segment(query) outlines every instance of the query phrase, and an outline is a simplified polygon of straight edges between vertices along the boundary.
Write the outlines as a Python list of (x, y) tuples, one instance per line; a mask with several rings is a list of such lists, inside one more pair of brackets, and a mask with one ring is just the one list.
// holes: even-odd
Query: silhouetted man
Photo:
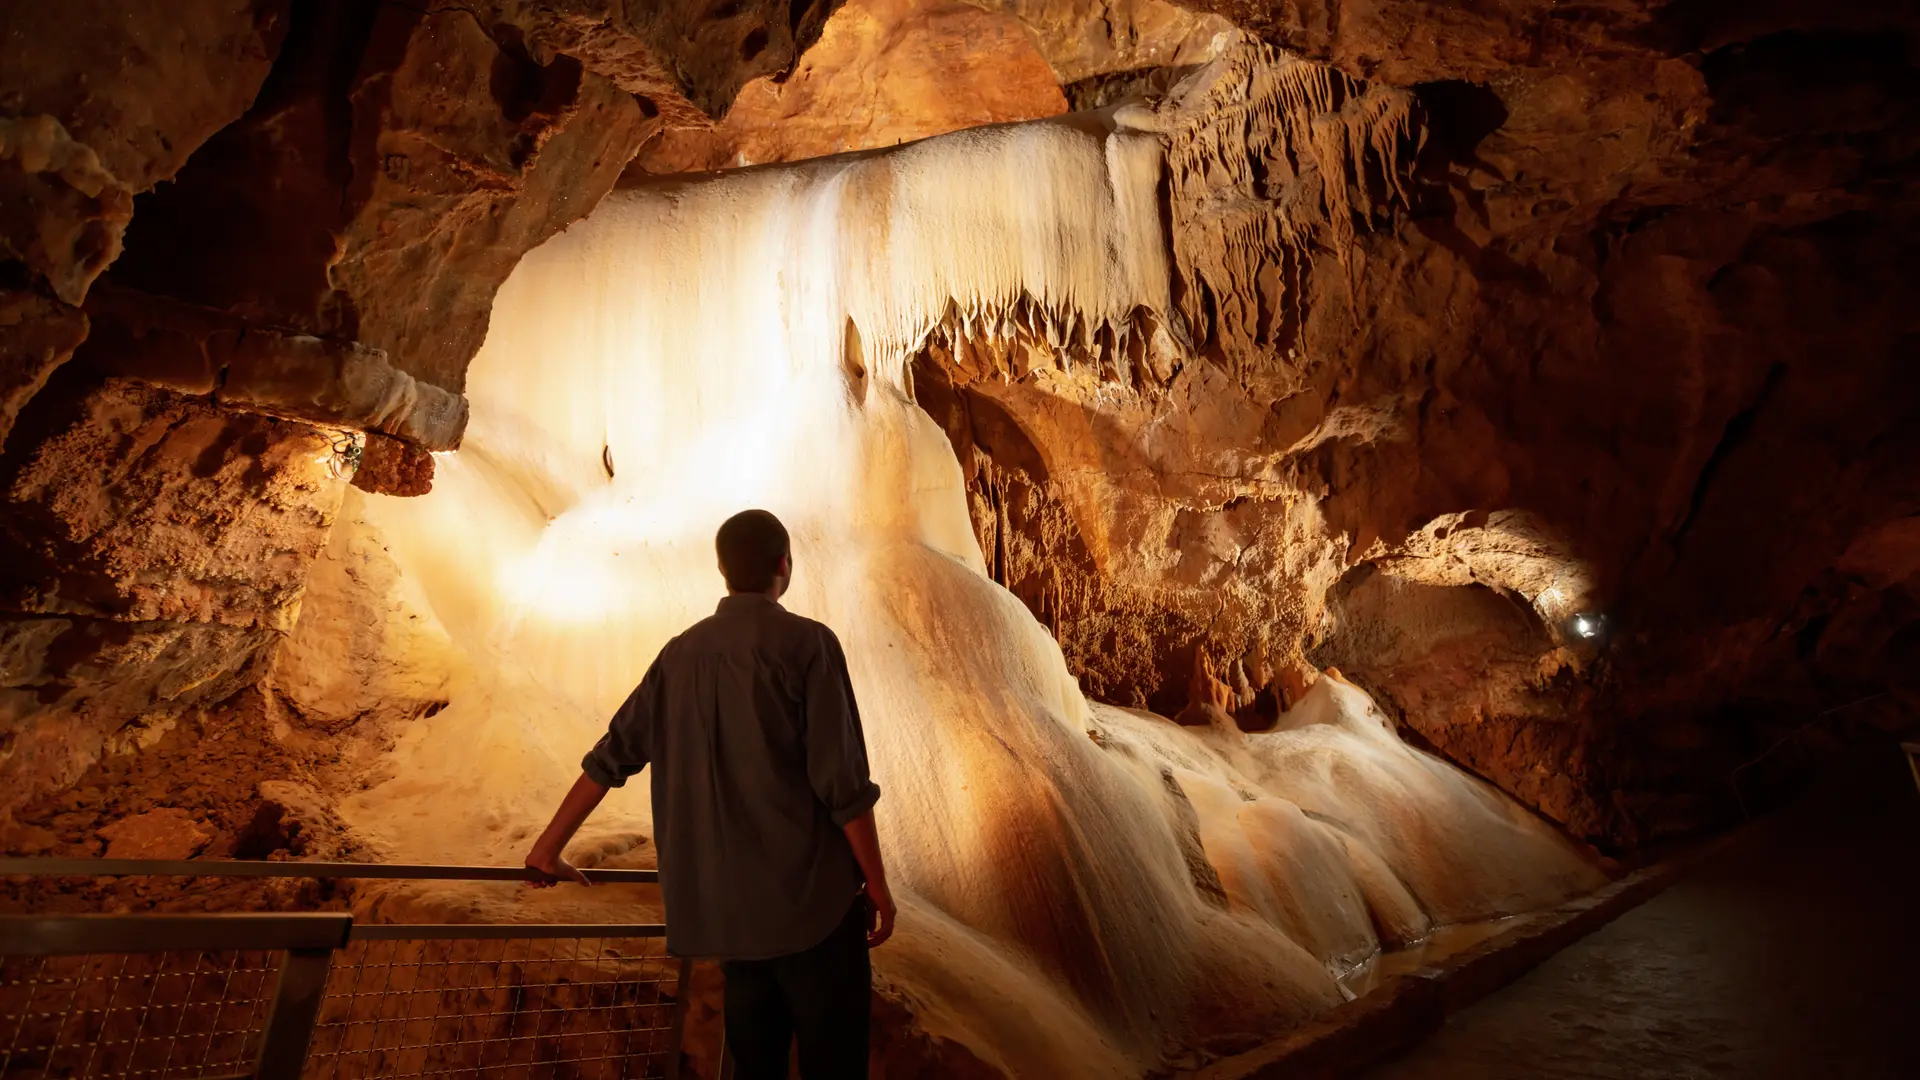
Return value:
[(715, 613), (668, 643), (582, 763), (582, 772), (525, 862), (551, 879), (587, 882), (561, 855), (568, 842), (610, 789), (651, 763), (652, 806), (670, 952), (724, 961), (726, 1042), (741, 1080), (784, 1079), (790, 1046), (797, 1035), (800, 1070), (805, 1080), (843, 1080), (867, 1076), (870, 970), (867, 952), (889, 938), (895, 917), (872, 814), (880, 790), (870, 779), (863, 734), (842, 648), (830, 628), (780, 607), (792, 570), (788, 533), (772, 513), (750, 509), (727, 520), (716, 535), (719, 563), (729, 591)]

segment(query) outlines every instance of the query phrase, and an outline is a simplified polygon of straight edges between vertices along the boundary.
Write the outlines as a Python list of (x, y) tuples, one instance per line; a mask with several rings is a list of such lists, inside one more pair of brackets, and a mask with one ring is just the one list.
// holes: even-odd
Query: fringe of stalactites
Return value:
[(1290, 348), (1297, 333), (1308, 268), (1316, 251), (1330, 251), (1345, 267), (1359, 233), (1407, 204), (1413, 163), (1425, 139), (1412, 94), (1352, 79), (1334, 68), (1296, 58), (1257, 41), (1243, 40), (1178, 87), (1159, 110), (1169, 141), (1167, 156), (1175, 263), (1183, 287), (1180, 308), (1197, 343), (1212, 342), (1236, 369), (1261, 353)]
[(841, 226), (833, 241), (832, 291), (857, 326), (871, 365), (883, 381), (937, 340), (1001, 354), (1008, 371), (1048, 366), (1139, 387), (1161, 381), (1177, 367), (1184, 334), (1173, 326), (1168, 245), (1160, 200), (1164, 147), (1157, 135), (1062, 121), (964, 131), (844, 165), (817, 166), (817, 198), (829, 201)]
[(1009, 303), (975, 305), (967, 309), (951, 304), (944, 318), (930, 326), (911, 351), (916, 355), (929, 354), (952, 365), (968, 378), (1018, 381), (1045, 367), (1065, 375), (1088, 377), (1105, 386), (1146, 393), (1167, 384), (1191, 352), (1176, 316), (1169, 318), (1143, 304), (1118, 317), (1096, 317), (1070, 307), (1047, 304), (1024, 292)]

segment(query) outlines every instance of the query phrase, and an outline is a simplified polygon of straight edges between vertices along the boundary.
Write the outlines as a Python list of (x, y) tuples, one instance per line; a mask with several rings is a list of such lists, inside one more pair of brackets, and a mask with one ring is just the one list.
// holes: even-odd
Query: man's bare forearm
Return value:
[(536, 841), (526, 860), (527, 865), (553, 876), (585, 883), (585, 878), (564, 861), (563, 852), (576, 833), (608, 793), (608, 788), (582, 773), (569, 790), (547, 827)]

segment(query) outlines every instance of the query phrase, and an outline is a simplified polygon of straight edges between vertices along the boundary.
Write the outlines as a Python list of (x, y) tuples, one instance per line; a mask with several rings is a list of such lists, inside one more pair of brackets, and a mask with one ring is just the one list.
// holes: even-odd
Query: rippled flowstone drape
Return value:
[[(1479, 782), (1404, 745), (1360, 690), (1322, 677), (1270, 733), (1244, 737), (1225, 719), (1199, 730), (1086, 701), (1046, 629), (987, 574), (951, 443), (912, 396), (912, 359), (936, 332), (1052, 340), (1060, 364), (1147, 371), (1180, 355), (1157, 190), (1163, 153), (1158, 135), (1081, 116), (1070, 121), (958, 133), (885, 154), (619, 190), (588, 219), (529, 256), (503, 289), (469, 383), (475, 418), (462, 450), (442, 457), (430, 495), (364, 503), (364, 525), (450, 642), (446, 707), (407, 725), (377, 785), (340, 803), (346, 823), (393, 858), (515, 858), (615, 706), (670, 635), (708, 612), (719, 591), (710, 536), (727, 514), (758, 504), (788, 521), (799, 571), (789, 604), (834, 626), (846, 644), (880, 786), (882, 834), (906, 901), (900, 936), (878, 958), (889, 991), (920, 1027), (1010, 1075), (1125, 1076), (1260, 1040), (1342, 999), (1336, 976), (1435, 925), (1526, 910), (1596, 884), (1600, 875), (1559, 836)], [(581, 843), (597, 859), (644, 854), (649, 820), (643, 783), (615, 795)]]

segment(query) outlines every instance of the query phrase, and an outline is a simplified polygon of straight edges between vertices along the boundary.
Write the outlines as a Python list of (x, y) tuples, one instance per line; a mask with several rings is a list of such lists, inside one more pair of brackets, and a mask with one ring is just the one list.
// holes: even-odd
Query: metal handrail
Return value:
[[(96, 858), (0, 857), (0, 876), (177, 876), (259, 878), (293, 877), (328, 879), (404, 879), (544, 882), (553, 880), (529, 867), (472, 866), (429, 864), (386, 864), (330, 862), (275, 862), (228, 860), (153, 860)], [(658, 871), (585, 867), (581, 870), (591, 884), (657, 883)]]
[(346, 912), (284, 913), (239, 913), (204, 915), (156, 914), (134, 916), (110, 914), (45, 915), (0, 915), (0, 955), (49, 956), (98, 952), (133, 953), (184, 950), (225, 950), (336, 949), (356, 941), (431, 940), (502, 940), (584, 938), (664, 938), (665, 924), (601, 923), (549, 924), (478, 923), (361, 924)]
[(354, 923), (348, 934), (348, 941), (469, 939), (480, 940), (570, 938), (664, 937), (666, 930), (664, 924), (522, 924), (500, 923), (472, 924), (366, 924)]
[(228, 950), (336, 949), (348, 943), (352, 916), (342, 913), (248, 914), (127, 916), (117, 915), (0, 916), (0, 955), (49, 956), (102, 952), (137, 953), (183, 950)]

